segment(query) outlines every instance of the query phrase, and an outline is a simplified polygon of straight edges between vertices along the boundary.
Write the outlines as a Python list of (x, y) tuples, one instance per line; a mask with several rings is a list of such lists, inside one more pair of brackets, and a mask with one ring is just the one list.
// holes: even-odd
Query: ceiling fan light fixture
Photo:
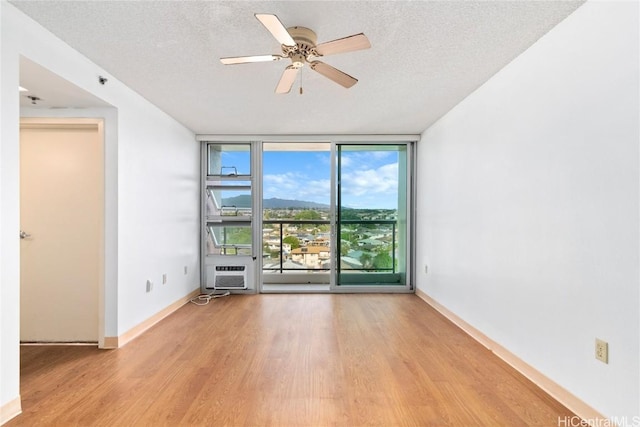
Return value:
[(291, 55), (291, 59), (293, 67), (298, 68), (299, 68), (303, 67), (306, 60), (305, 56), (299, 53), (297, 53)]

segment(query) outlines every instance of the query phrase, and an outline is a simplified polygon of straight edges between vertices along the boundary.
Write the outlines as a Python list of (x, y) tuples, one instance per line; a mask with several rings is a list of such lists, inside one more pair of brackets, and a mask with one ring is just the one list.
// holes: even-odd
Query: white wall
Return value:
[[(199, 262), (200, 229), (199, 225), (200, 147), (192, 133), (186, 131), (182, 126), (166, 117), (159, 121), (158, 114), (133, 114), (138, 111), (146, 112), (150, 108), (142, 98), (126, 115), (119, 107), (119, 142), (118, 173), (119, 177), (118, 196), (119, 239), (118, 246), (118, 336), (125, 332), (176, 300), (199, 288), (200, 279)], [(146, 293), (146, 280), (153, 280), (154, 290), (150, 293)], [(168, 283), (162, 286), (162, 273), (167, 273)], [(128, 143), (123, 143), (122, 133), (129, 135)], [(184, 275), (184, 266), (188, 267), (188, 275)]]
[[(54, 36), (3, 0), (0, 4), (0, 36), (2, 61), (0, 65), (0, 202), (0, 306), (0, 407), (14, 400), (19, 395), (19, 242), (17, 237), (19, 228), (19, 178), (18, 164), (19, 118), (18, 91), (20, 54), (37, 63), (117, 108), (117, 127), (107, 119), (105, 126), (105, 226), (105, 335), (117, 337), (199, 287), (199, 145), (191, 132)], [(151, 293), (145, 293), (145, 283), (148, 278), (157, 284)], [(97, 82), (98, 74), (108, 77), (108, 83), (103, 86)], [(168, 283), (163, 286), (160, 279), (163, 273), (168, 273)], [(182, 274), (185, 264), (189, 271), (188, 275)], [(111, 131), (118, 132), (115, 139)]]
[[(419, 146), (417, 269), (419, 289), (607, 417), (640, 416), (639, 367), (639, 113), (638, 2), (588, 2), (565, 20), (425, 132)], [(609, 342), (610, 360), (606, 365), (594, 359), (594, 341), (596, 336)], [(429, 264), (429, 274), (424, 274), (424, 263)]]
[[(18, 93), (13, 90), (18, 80), (18, 63), (10, 59), (17, 55), (16, 45), (10, 41), (15, 25), (10, 18), (6, 4), (3, 0), (0, 4), (0, 408), (3, 408), (18, 397), (19, 379), (19, 243), (15, 233), (19, 231), (19, 189), (18, 184), (19, 173), (18, 169), (19, 159), (18, 141), (19, 135), (19, 116)], [(10, 416), (0, 409), (0, 422)]]

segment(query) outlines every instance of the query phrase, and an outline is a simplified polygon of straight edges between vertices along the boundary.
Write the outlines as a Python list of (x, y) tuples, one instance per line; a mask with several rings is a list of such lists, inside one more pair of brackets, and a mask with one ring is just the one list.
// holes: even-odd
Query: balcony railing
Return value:
[[(329, 231), (317, 233), (309, 239), (305, 239), (306, 231), (313, 233), (309, 228), (320, 229), (324, 228), (328, 230), (331, 221), (325, 220), (280, 220), (264, 219), (263, 224), (263, 247), (274, 247), (274, 241), (277, 249), (271, 252), (277, 252), (277, 258), (263, 258), (263, 272), (268, 273), (301, 272), (314, 273), (331, 271), (332, 243)], [(341, 244), (336, 245), (340, 260), (337, 271), (356, 272), (379, 272), (396, 273), (396, 246), (396, 230), (397, 224), (395, 220), (342, 220), (339, 232), (343, 235), (351, 233), (357, 250), (364, 255), (357, 259), (348, 256), (348, 253), (341, 253)], [(295, 236), (300, 242), (300, 246), (303, 250), (295, 252), (285, 250), (285, 245), (283, 241), (287, 236)], [(390, 266), (373, 265), (377, 255), (387, 253), (390, 259)], [(377, 251), (374, 248), (388, 246), (389, 250)], [(298, 265), (294, 259), (304, 261)], [(267, 236), (267, 231), (266, 227), (271, 227)], [(268, 252), (264, 251), (267, 256)]]

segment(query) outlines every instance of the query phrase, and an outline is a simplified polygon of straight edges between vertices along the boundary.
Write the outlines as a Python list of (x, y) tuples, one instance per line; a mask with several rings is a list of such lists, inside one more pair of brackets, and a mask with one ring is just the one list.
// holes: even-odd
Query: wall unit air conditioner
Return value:
[[(247, 266), (243, 265), (220, 265), (214, 267), (213, 282), (213, 289), (229, 290), (238, 289), (247, 289)], [(211, 285), (207, 285), (208, 289)]]

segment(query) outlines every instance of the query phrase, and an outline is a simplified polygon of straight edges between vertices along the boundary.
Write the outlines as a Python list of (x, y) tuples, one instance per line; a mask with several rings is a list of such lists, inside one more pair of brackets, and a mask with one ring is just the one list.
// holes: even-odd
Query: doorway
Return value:
[(21, 342), (74, 342), (98, 343), (100, 336), (100, 316), (99, 303), (104, 267), (104, 160), (102, 119), (23, 119), (21, 123), (20, 144), (21, 262)]

